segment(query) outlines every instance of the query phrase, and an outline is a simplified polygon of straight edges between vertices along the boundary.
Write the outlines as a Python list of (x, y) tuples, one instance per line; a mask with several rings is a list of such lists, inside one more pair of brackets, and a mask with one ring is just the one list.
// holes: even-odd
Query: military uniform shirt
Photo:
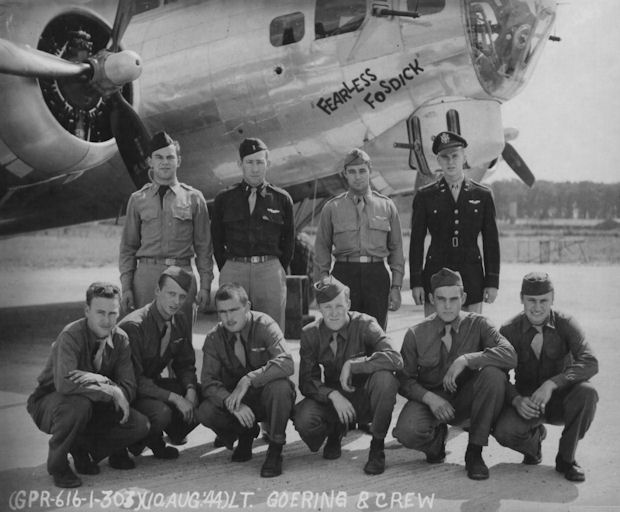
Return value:
[(286, 347), (284, 336), (277, 323), (269, 316), (261, 312), (251, 311), (249, 320), (240, 333), (245, 349), (246, 367), (241, 363), (234, 353), (235, 334), (226, 330), (220, 322), (214, 329), (207, 334), (203, 347), (203, 364), (201, 376), (202, 397), (211, 399), (218, 406), (223, 406), (224, 401), (234, 389), (241, 378), (247, 375), (251, 382), (252, 387), (259, 388), (276, 379), (287, 378), (293, 374), (294, 369), (292, 357)]
[(408, 399), (421, 402), (425, 394), (430, 391), (443, 389), (443, 379), (450, 366), (459, 356), (464, 355), (469, 369), (476, 370), (489, 366), (507, 370), (515, 367), (517, 363), (516, 353), (512, 346), (489, 322), (483, 315), (460, 312), (458, 317), (452, 322), (452, 345), (449, 354), (442, 340), (445, 333), (445, 323), (435, 314), (428, 317), (418, 324), (412, 327), (406, 332), (401, 351), (404, 367), (399, 375), (400, 385), (399, 393)]
[(121, 283), (124, 290), (131, 290), (137, 259), (142, 257), (159, 258), (191, 259), (195, 254), (196, 258), (195, 262), (200, 278), (201, 289), (210, 289), (213, 278), (213, 265), (209, 215), (203, 194), (189, 185), (180, 183), (170, 186), (163, 199), (163, 207), (158, 191), (160, 186), (151, 182), (131, 195), (127, 207), (127, 213), (120, 246), (119, 266), (121, 274)]
[(184, 389), (196, 388), (197, 382), (194, 350), (192, 344), (192, 337), (190, 325), (183, 313), (179, 312), (172, 317), (170, 341), (163, 355), (160, 355), (161, 341), (165, 325), (165, 321), (159, 312), (154, 302), (127, 315), (119, 324), (129, 337), (133, 364), (138, 387), (138, 397), (147, 397), (165, 401), (169, 400), (170, 391), (158, 386), (153, 380), (160, 377), (164, 369), (170, 363), (176, 379)]
[[(117, 327), (112, 330), (110, 343), (106, 343), (103, 354), (101, 369), (97, 370), (94, 365), (94, 358), (100, 343), (87, 325), (87, 320), (83, 318), (67, 325), (52, 344), (51, 353), (42, 372), (38, 378), (39, 386), (34, 394), (41, 396), (56, 391), (65, 395), (79, 395), (84, 396), (94, 402), (109, 402), (113, 400), (114, 388), (120, 388), (130, 403), (136, 396), (136, 385), (127, 335)], [(107, 379), (106, 383), (77, 384), (71, 381), (67, 376), (71, 370), (79, 370), (104, 375)]]
[(536, 358), (530, 346), (536, 331), (523, 311), (502, 325), (500, 331), (515, 348), (518, 358), (518, 362), (515, 372), (515, 387), (510, 386), (509, 391), (510, 402), (518, 395), (529, 396), (547, 380), (551, 380), (561, 389), (572, 384), (587, 380), (598, 372), (598, 362), (579, 325), (572, 316), (552, 310), (549, 319), (543, 327), (543, 342), (540, 359)]
[(392, 348), (389, 338), (381, 328), (374, 317), (363, 313), (349, 311), (347, 324), (338, 331), (339, 336), (337, 353), (335, 356), (330, 346), (332, 332), (325, 324), (321, 317), (303, 328), (300, 343), (299, 389), (304, 396), (325, 403), (329, 402), (328, 396), (332, 391), (341, 389), (339, 378), (344, 362), (351, 359), (351, 368), (352, 380), (355, 387), (361, 385), (366, 376), (380, 370), (395, 371), (402, 368), (402, 359), (399, 353)]
[(213, 216), (211, 226), (214, 254), (218, 267), (222, 269), (227, 259), (233, 257), (266, 256), (270, 255), (278, 257), (283, 268), (287, 268), (293, 256), (295, 239), (292, 199), (286, 191), (265, 182), (257, 191), (254, 211), (250, 215), (248, 199), (252, 188), (243, 180), (235, 186), (219, 193), (215, 198), (212, 212)]
[(387, 258), (388, 264), (392, 272), (392, 284), (401, 286), (404, 273), (404, 258), (400, 220), (396, 207), (391, 199), (370, 189), (365, 197), (365, 204), (362, 214), (358, 212), (354, 194), (347, 192), (339, 195), (329, 201), (322, 210), (315, 245), (315, 259), (321, 277), (327, 276), (330, 272), (332, 260), (332, 244), (334, 248), (333, 253), (336, 258), (344, 256), (354, 257), (365, 256), (372, 256), (383, 259)]

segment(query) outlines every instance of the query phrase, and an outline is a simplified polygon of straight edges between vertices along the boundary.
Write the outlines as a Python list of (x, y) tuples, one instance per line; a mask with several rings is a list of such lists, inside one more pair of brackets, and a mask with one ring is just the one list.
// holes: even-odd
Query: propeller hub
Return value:
[(139, 77), (142, 71), (142, 64), (139, 55), (133, 51), (127, 50), (116, 53), (111, 53), (107, 50), (102, 50), (89, 59), (94, 71), (91, 82), (91, 86), (97, 90), (102, 96), (107, 97), (117, 91), (124, 85), (133, 81)]

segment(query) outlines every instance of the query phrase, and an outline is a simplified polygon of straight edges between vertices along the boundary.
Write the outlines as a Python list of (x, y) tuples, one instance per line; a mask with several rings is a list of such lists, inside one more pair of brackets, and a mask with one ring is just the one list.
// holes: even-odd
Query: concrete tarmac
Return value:
[[(38, 430), (25, 410), (25, 402), (48, 355), (50, 343), (65, 324), (81, 315), (84, 289), (92, 281), (102, 279), (118, 281), (117, 268), (38, 270), (24, 273), (0, 271), (0, 422), (3, 441), (0, 445), (0, 510), (208, 510), (212, 509), (297, 510), (426, 510), (473, 512), (484, 511), (550, 511), (597, 512), (620, 511), (620, 426), (620, 411), (618, 407), (620, 355), (617, 345), (620, 331), (620, 267), (591, 266), (504, 264), (499, 299), (483, 311), (497, 325), (520, 310), (518, 291), (522, 275), (531, 270), (549, 271), (556, 286), (556, 307), (575, 315), (582, 324), (600, 362), (600, 372), (592, 381), (601, 395), (596, 418), (586, 438), (579, 445), (577, 459), (587, 472), (587, 482), (576, 484), (567, 481), (553, 469), (561, 427), (548, 426), (548, 436), (543, 445), (543, 463), (538, 466), (523, 466), (521, 455), (504, 448), (491, 439), (483, 454), (492, 474), (488, 481), (476, 482), (466, 478), (463, 459), (467, 438), (466, 432), (450, 427), (446, 463), (429, 466), (422, 453), (401, 447), (390, 435), (386, 441), (387, 468), (383, 475), (372, 477), (363, 474), (370, 438), (360, 431), (352, 431), (344, 438), (342, 458), (334, 461), (323, 460), (320, 453), (310, 453), (290, 424), (284, 452), (284, 474), (278, 478), (263, 479), (258, 476), (267, 446), (260, 438), (254, 445), (252, 461), (234, 464), (225, 448), (213, 448), (214, 433), (201, 426), (191, 433), (178, 461), (167, 462), (154, 459), (149, 451), (136, 458), (137, 469), (117, 472), (102, 461), (100, 476), (83, 476), (84, 486), (71, 491), (55, 488), (45, 468), (48, 436)], [(396, 348), (400, 347), (406, 329), (423, 318), (421, 308), (414, 305), (409, 291), (403, 291), (403, 307), (389, 316), (388, 331)], [(200, 315), (194, 331), (194, 343), (199, 367), (204, 336), (215, 323), (215, 315)], [(298, 368), (298, 340), (288, 340)], [(392, 427), (405, 401), (400, 397), (394, 412)]]

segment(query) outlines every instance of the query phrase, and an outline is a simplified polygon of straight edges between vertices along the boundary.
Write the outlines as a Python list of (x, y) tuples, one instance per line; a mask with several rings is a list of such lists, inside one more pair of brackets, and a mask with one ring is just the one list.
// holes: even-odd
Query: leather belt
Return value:
[(260, 255), (262, 256), (240, 257), (230, 257), (229, 259), (233, 261), (239, 262), (250, 263), (261, 263), (273, 260), (279, 258), (274, 255)]
[(146, 264), (153, 264), (171, 266), (191, 266), (191, 260), (184, 258), (163, 258), (143, 257), (139, 257), (138, 262)]
[(336, 259), (337, 262), (356, 263), (374, 263), (383, 262), (384, 260), (383, 258), (372, 256), (338, 256)]

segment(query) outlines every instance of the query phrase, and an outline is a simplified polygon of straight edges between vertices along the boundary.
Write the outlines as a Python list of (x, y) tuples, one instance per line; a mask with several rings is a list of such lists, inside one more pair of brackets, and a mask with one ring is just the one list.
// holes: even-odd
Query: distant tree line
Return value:
[(561, 182), (537, 181), (531, 189), (518, 180), (493, 181), (490, 185), (494, 194), (498, 219), (506, 220), (517, 218), (548, 219), (547, 218), (607, 219), (620, 217), (620, 183), (607, 184), (588, 181), (576, 182)]

